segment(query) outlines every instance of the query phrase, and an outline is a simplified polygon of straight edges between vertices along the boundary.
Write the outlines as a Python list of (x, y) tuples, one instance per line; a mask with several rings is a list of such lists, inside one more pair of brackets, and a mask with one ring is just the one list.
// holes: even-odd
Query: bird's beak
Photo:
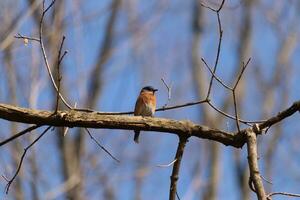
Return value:
[(154, 92), (158, 91), (158, 89), (154, 89)]

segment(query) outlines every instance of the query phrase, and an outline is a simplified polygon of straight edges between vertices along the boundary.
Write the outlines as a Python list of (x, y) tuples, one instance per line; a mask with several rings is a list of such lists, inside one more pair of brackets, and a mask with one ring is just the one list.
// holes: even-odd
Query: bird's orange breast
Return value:
[(152, 93), (154, 92), (141, 92), (137, 100), (135, 107), (134, 115), (139, 116), (137, 115), (146, 116), (153, 116), (155, 111), (156, 105), (156, 96)]

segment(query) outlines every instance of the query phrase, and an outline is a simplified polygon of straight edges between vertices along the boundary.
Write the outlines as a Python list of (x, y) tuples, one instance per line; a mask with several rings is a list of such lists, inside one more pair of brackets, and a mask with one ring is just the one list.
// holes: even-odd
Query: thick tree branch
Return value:
[(179, 178), (179, 173), (181, 162), (183, 155), (185, 146), (188, 140), (188, 137), (179, 137), (179, 141), (175, 157), (176, 162), (174, 164), (171, 177), (170, 176), (171, 181), (170, 186), (169, 200), (174, 200), (176, 199), (176, 195), (179, 199), (177, 192), (177, 182)]
[(194, 136), (200, 138), (208, 139), (220, 142), (221, 144), (237, 147), (242, 147), (245, 142), (245, 137), (241, 134), (234, 134), (200, 125), (187, 121), (182, 121), (152, 117), (129, 116), (117, 115), (100, 115), (96, 113), (90, 113), (75, 111), (58, 111), (56, 115), (49, 111), (34, 110), (4, 104), (0, 104), (0, 118), (10, 121), (32, 124), (53, 126), (74, 127), (97, 128), (132, 130), (137, 129), (144, 131), (149, 131), (166, 132), (182, 136)]
[(287, 109), (278, 113), (276, 116), (270, 118), (264, 122), (258, 125), (260, 129), (268, 128), (284, 119), (294, 114), (295, 112), (300, 111), (300, 101), (296, 101), (298, 102), (295, 102)]
[(52, 126), (50, 126), (46, 128), (41, 135), (40, 135), (29, 145), (25, 148), (24, 147), (24, 151), (19, 162), (19, 164), (17, 169), (13, 177), (10, 179), (9, 180), (3, 176), (3, 178), (9, 182), (7, 184), (6, 187), (5, 191), (7, 195), (9, 190), (9, 189), (11, 185), (15, 179), (18, 175), (22, 166), (23, 162), (24, 159), (28, 150), (37, 142), (46, 134), (51, 127)]
[[(246, 129), (247, 143), (248, 161), (250, 172), (250, 179), (249, 183), (251, 188), (256, 194), (258, 199), (261, 200), (266, 200), (266, 195), (263, 184), (260, 174), (258, 164), (257, 147), (256, 134), (252, 129), (248, 129), (247, 131)], [(254, 186), (254, 189), (252, 188), (252, 182)]]
[[(41, 125), (71, 127), (100, 128), (131, 130), (138, 129), (144, 131), (168, 132), (173, 134), (187, 136), (186, 134), (190, 132), (190, 136), (194, 136), (200, 138), (207, 139), (219, 142), (225, 145), (241, 148), (246, 142), (245, 129), (238, 133), (231, 133), (217, 129), (211, 128), (201, 125), (195, 124), (189, 121), (182, 121), (160, 118), (136, 117), (120, 115), (109, 115), (99, 114), (96, 112), (84, 112), (72, 110), (70, 111), (59, 111), (55, 114), (49, 111), (45, 111), (23, 108), (5, 104), (0, 104), (0, 118), (10, 121), (32, 124)], [(259, 130), (267, 128), (294, 114), (296, 112), (300, 110), (300, 101), (298, 101), (293, 103), (290, 107), (265, 121), (256, 125)]]

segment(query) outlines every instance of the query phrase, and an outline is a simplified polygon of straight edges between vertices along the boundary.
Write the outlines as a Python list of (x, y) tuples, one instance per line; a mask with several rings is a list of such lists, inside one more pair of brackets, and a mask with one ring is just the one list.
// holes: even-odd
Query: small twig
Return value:
[[(209, 101), (207, 102), (210, 106), (210, 107), (214, 108), (213, 109), (226, 117), (227, 117), (233, 120), (237, 120), (235, 119), (237, 118), (227, 113), (222, 111), (215, 106)], [(249, 126), (251, 126), (251, 124), (258, 123), (263, 123), (267, 121), (265, 120), (255, 121), (251, 121), (240, 119), (238, 119), (238, 121), (243, 123)]]
[(243, 61), (243, 65), (241, 66), (243, 66), (241, 71), (239, 75), (233, 88), (234, 91), (238, 85), (239, 82), (244, 72), (251, 60), (251, 58), (249, 58), (246, 63), (246, 65)]
[(31, 132), (31, 131), (36, 129), (40, 127), (42, 125), (34, 125), (30, 127), (29, 127), (26, 129), (14, 135), (9, 138), (4, 140), (5, 141), (0, 142), (0, 146), (2, 146), (11, 141), (29, 132)]
[(179, 141), (176, 153), (175, 158), (174, 160), (178, 160), (174, 163), (173, 167), (172, 174), (170, 178), (171, 179), (170, 188), (169, 200), (175, 200), (176, 196), (179, 200), (179, 197), (177, 193), (177, 182), (179, 178), (179, 174), (180, 166), (184, 151), (185, 146), (188, 140), (188, 138), (186, 137), (179, 136)]
[(206, 61), (205, 62), (204, 58), (201, 58), (202, 61), (213, 77), (225, 88), (229, 90), (232, 90), (232, 88), (224, 83), (211, 69), (208, 65)]
[(2, 174), (2, 178), (6, 181), (8, 182), (10, 180), (8, 178), (3, 175)]
[(58, 64), (58, 68), (59, 67), (64, 57), (67, 53), (67, 51), (64, 51), (63, 55), (61, 55), (61, 52), (64, 44), (65, 38), (65, 36), (63, 36), (59, 50), (58, 57), (57, 61), (58, 60), (57, 66)]
[(43, 5), (42, 3), (43, 7), (43, 15), (46, 14), (46, 13), (54, 4), (56, 0), (52, 0), (52, 1), (46, 9), (44, 9), (45, 7), (45, 0), (43, 0)]
[(89, 135), (92, 140), (104, 151), (114, 160), (119, 163), (120, 163), (120, 160), (118, 159), (114, 156), (103, 146), (93, 137), (90, 131), (86, 128), (85, 129)]
[(214, 9), (202, 3), (201, 2), (201, 6), (210, 10), (214, 12), (216, 12), (216, 9)]
[(54, 4), (56, 0), (52, 0), (52, 1), (49, 6), (45, 9), (45, 0), (43, 0), (43, 10), (39, 25), (39, 36), (40, 46), (43, 57), (43, 59), (47, 69), (49, 77), (50, 77), (52, 84), (55, 89), (55, 90), (59, 95), (59, 96), (64, 104), (70, 109), (72, 109), (72, 108), (67, 102), (59, 91), (59, 90), (54, 80), (54, 78), (51, 71), (47, 56), (44, 45), (43, 38), (43, 25), (44, 17), (47, 12)]
[[(231, 87), (224, 83), (210, 68), (204, 59), (203, 58), (201, 59), (204, 64), (211, 74), (213, 78), (214, 78), (225, 88), (231, 91), (233, 96), (234, 107), (235, 117), (233, 118), (236, 122), (237, 127), (238, 131), (239, 132), (240, 132), (240, 128), (239, 123), (240, 122), (237, 109), (237, 104), (235, 91), (238, 84), (243, 74), (251, 59), (250, 57), (246, 63), (246, 64), (243, 63), (242, 71), (241, 72), (238, 77), (236, 82), (235, 83), (233, 87)], [(216, 110), (218, 112), (226, 116), (227, 117), (231, 118), (228, 114), (223, 112), (218, 109), (217, 109), (208, 102), (212, 108)]]
[[(164, 111), (169, 110), (180, 108), (197, 105), (199, 104), (208, 103), (214, 110), (231, 119), (236, 120), (236, 118), (222, 111), (217, 108), (211, 103), (209, 99), (199, 101), (186, 103), (173, 106), (165, 107), (163, 107), (156, 109), (156, 112)], [(133, 111), (121, 112), (100, 112), (90, 109), (78, 108), (74, 108), (73, 110), (82, 112), (86, 112), (90, 113), (91, 112), (101, 115), (128, 115), (133, 114)], [(265, 120), (255, 121), (250, 121), (241, 119), (237, 119), (241, 122), (249, 126), (254, 123), (261, 123), (265, 122)]]
[(235, 91), (237, 90), (233, 89), (232, 91), (233, 99), (234, 106), (235, 120), (238, 131), (239, 133), (240, 131), (239, 119), (238, 121), (239, 118), (238, 110), (237, 106), (237, 103)]
[(261, 178), (266, 182), (272, 185), (273, 183), (269, 180), (268, 180), (263, 176), (261, 174)]
[[(219, 60), (221, 47), (222, 41), (222, 37), (223, 33), (222, 26), (220, 18), (220, 14), (219, 14), (225, 2), (225, 0), (222, 0), (222, 2), (218, 9), (213, 9), (209, 7), (202, 4), (201, 4), (202, 6), (211, 10), (215, 12), (216, 12), (217, 16), (218, 24), (219, 35), (219, 39), (218, 44), (216, 57), (215, 62), (213, 69), (213, 74), (217, 73), (216, 72)], [(214, 76), (211, 76), (210, 83), (209, 82), (209, 87), (208, 89), (206, 98), (208, 99), (210, 95), (214, 78)]]
[(59, 105), (59, 99), (60, 99), (59, 97), (61, 84), (61, 80), (62, 78), (60, 73), (60, 69), (61, 63), (63, 59), (66, 54), (67, 51), (66, 50), (62, 56), (61, 54), (62, 50), (65, 39), (65, 36), (63, 36), (60, 47), (58, 52), (57, 65), (57, 85), (58, 91), (57, 89), (56, 103), (55, 112), (53, 113), (57, 113)]
[(180, 200), (180, 198), (178, 192), (176, 190), (176, 196), (178, 200)]
[(201, 6), (205, 7), (205, 8), (209, 9), (214, 12), (218, 12), (222, 9), (225, 2), (225, 0), (223, 0), (221, 4), (218, 9), (211, 8), (211, 7), (206, 5), (202, 3), (201, 2)]
[(163, 83), (166, 87), (168, 92), (168, 99), (166, 103), (163, 107), (166, 107), (168, 103), (171, 99), (171, 86), (172, 88), (171, 83), (169, 87), (168, 85), (165, 81), (164, 78), (161, 78), (161, 79)]
[(37, 38), (32, 37), (24, 36), (19, 33), (18, 32), (17, 36), (14, 36), (15, 38), (20, 39), (26, 39), (31, 41), (35, 41), (40, 43), (40, 40)]
[[(219, 35), (219, 40), (218, 44), (217, 53), (214, 66), (212, 71), (206, 62), (203, 58), (201, 59), (204, 64), (210, 72), (211, 73), (211, 77), (208, 90), (207, 93), (206, 99), (208, 99), (210, 95), (212, 87), (213, 81), (215, 79), (225, 88), (232, 91), (234, 106), (235, 119), (238, 132), (240, 132), (240, 128), (239, 123), (240, 122), (238, 113), (236, 97), (235, 92), (235, 90), (242, 75), (250, 60), (250, 58), (245, 66), (244, 64), (242, 70), (242, 71), (235, 84), (233, 88), (232, 88), (228, 86), (219, 78), (216, 75), (217, 66), (219, 61), (222, 39), (223, 32), (222, 27), (220, 16), (220, 12), (226, 0), (222, 0), (222, 2), (218, 9), (214, 9), (208, 6), (206, 6), (201, 3), (202, 6), (211, 10), (217, 14), (218, 25)], [(214, 107), (213, 107), (215, 110), (228, 117), (230, 117), (225, 113)], [(207, 102), (208, 104), (212, 106), (211, 102)]]
[(68, 52), (66, 49), (60, 59), (60, 61), (61, 63), (64, 57), (65, 57)]
[[(35, 41), (39, 42), (44, 62), (46, 66), (50, 79), (55, 90), (58, 94), (59, 97), (66, 106), (70, 109), (72, 109), (72, 108), (67, 102), (59, 91), (59, 86), (57, 86), (54, 80), (54, 78), (51, 71), (44, 45), (43, 38), (43, 26), (44, 18), (47, 12), (54, 4), (56, 0), (52, 0), (52, 1), (46, 9), (45, 8), (45, 0), (43, 0), (42, 7), (42, 15), (39, 24), (39, 38), (36, 38), (24, 36), (20, 34), (17, 34), (19, 35), (14, 37), (16, 38), (20, 38)], [(67, 51), (65, 51), (61, 57), (60, 55), (62, 54), (60, 53), (58, 61), (60, 63), (64, 57), (67, 53)], [(63, 43), (63, 41), (61, 44), (61, 48)]]
[[(183, 104), (175, 105), (176, 106), (163, 107), (156, 109), (156, 112), (162, 111), (175, 109), (185, 107), (201, 104), (208, 102), (209, 100), (205, 99), (207, 100), (195, 101), (197, 102), (191, 102)], [(73, 110), (77, 111), (86, 112), (93, 112), (100, 115), (126, 115), (133, 114), (133, 111), (121, 112), (100, 112), (90, 109), (74, 108)]]
[(163, 107), (156, 109), (156, 112), (162, 111), (175, 109), (185, 107), (196, 105), (206, 103), (210, 100), (207, 99), (205, 100), (197, 101), (195, 102), (191, 102), (187, 103), (174, 106), (164, 107)]
[(237, 106), (236, 93), (236, 89), (238, 85), (239, 81), (240, 81), (243, 74), (251, 59), (250, 57), (247, 62), (246, 61), (246, 65), (243, 61), (243, 64), (242, 69), (237, 79), (235, 84), (232, 89), (233, 101), (234, 105), (234, 109), (236, 121), (236, 125), (239, 133), (240, 131), (239, 118), (238, 110)]
[(272, 193), (271, 193), (267, 195), (267, 199), (270, 199), (271, 196), (278, 195), (282, 195), (292, 197), (300, 197), (300, 194), (291, 193), (283, 192), (274, 192)]
[(161, 168), (168, 167), (169, 167), (173, 165), (177, 160), (177, 159), (176, 157), (173, 161), (167, 164), (160, 164), (155, 166), (159, 167), (163, 167)]
[[(8, 181), (8, 182), (5, 188), (6, 194), (8, 194), (9, 190), (10, 187), (13, 182), (17, 176), (22, 166), (23, 162), (24, 159), (27, 152), (27, 150), (28, 150), (38, 141), (44, 136), (51, 127), (52, 126), (50, 126), (46, 128), (41, 135), (36, 138), (32, 143), (25, 148), (24, 147), (24, 151), (21, 157), (21, 161), (20, 159), (18, 167), (13, 177), (9, 180)], [(6, 181), (7, 179), (3, 176), (1, 177), (4, 177)]]

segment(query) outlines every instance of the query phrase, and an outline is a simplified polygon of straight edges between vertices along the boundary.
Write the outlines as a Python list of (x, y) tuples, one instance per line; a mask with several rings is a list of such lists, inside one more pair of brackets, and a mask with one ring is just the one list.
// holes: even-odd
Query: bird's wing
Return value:
[(143, 98), (139, 97), (138, 98), (135, 105), (134, 115), (136, 116), (141, 115), (144, 105), (144, 101)]

